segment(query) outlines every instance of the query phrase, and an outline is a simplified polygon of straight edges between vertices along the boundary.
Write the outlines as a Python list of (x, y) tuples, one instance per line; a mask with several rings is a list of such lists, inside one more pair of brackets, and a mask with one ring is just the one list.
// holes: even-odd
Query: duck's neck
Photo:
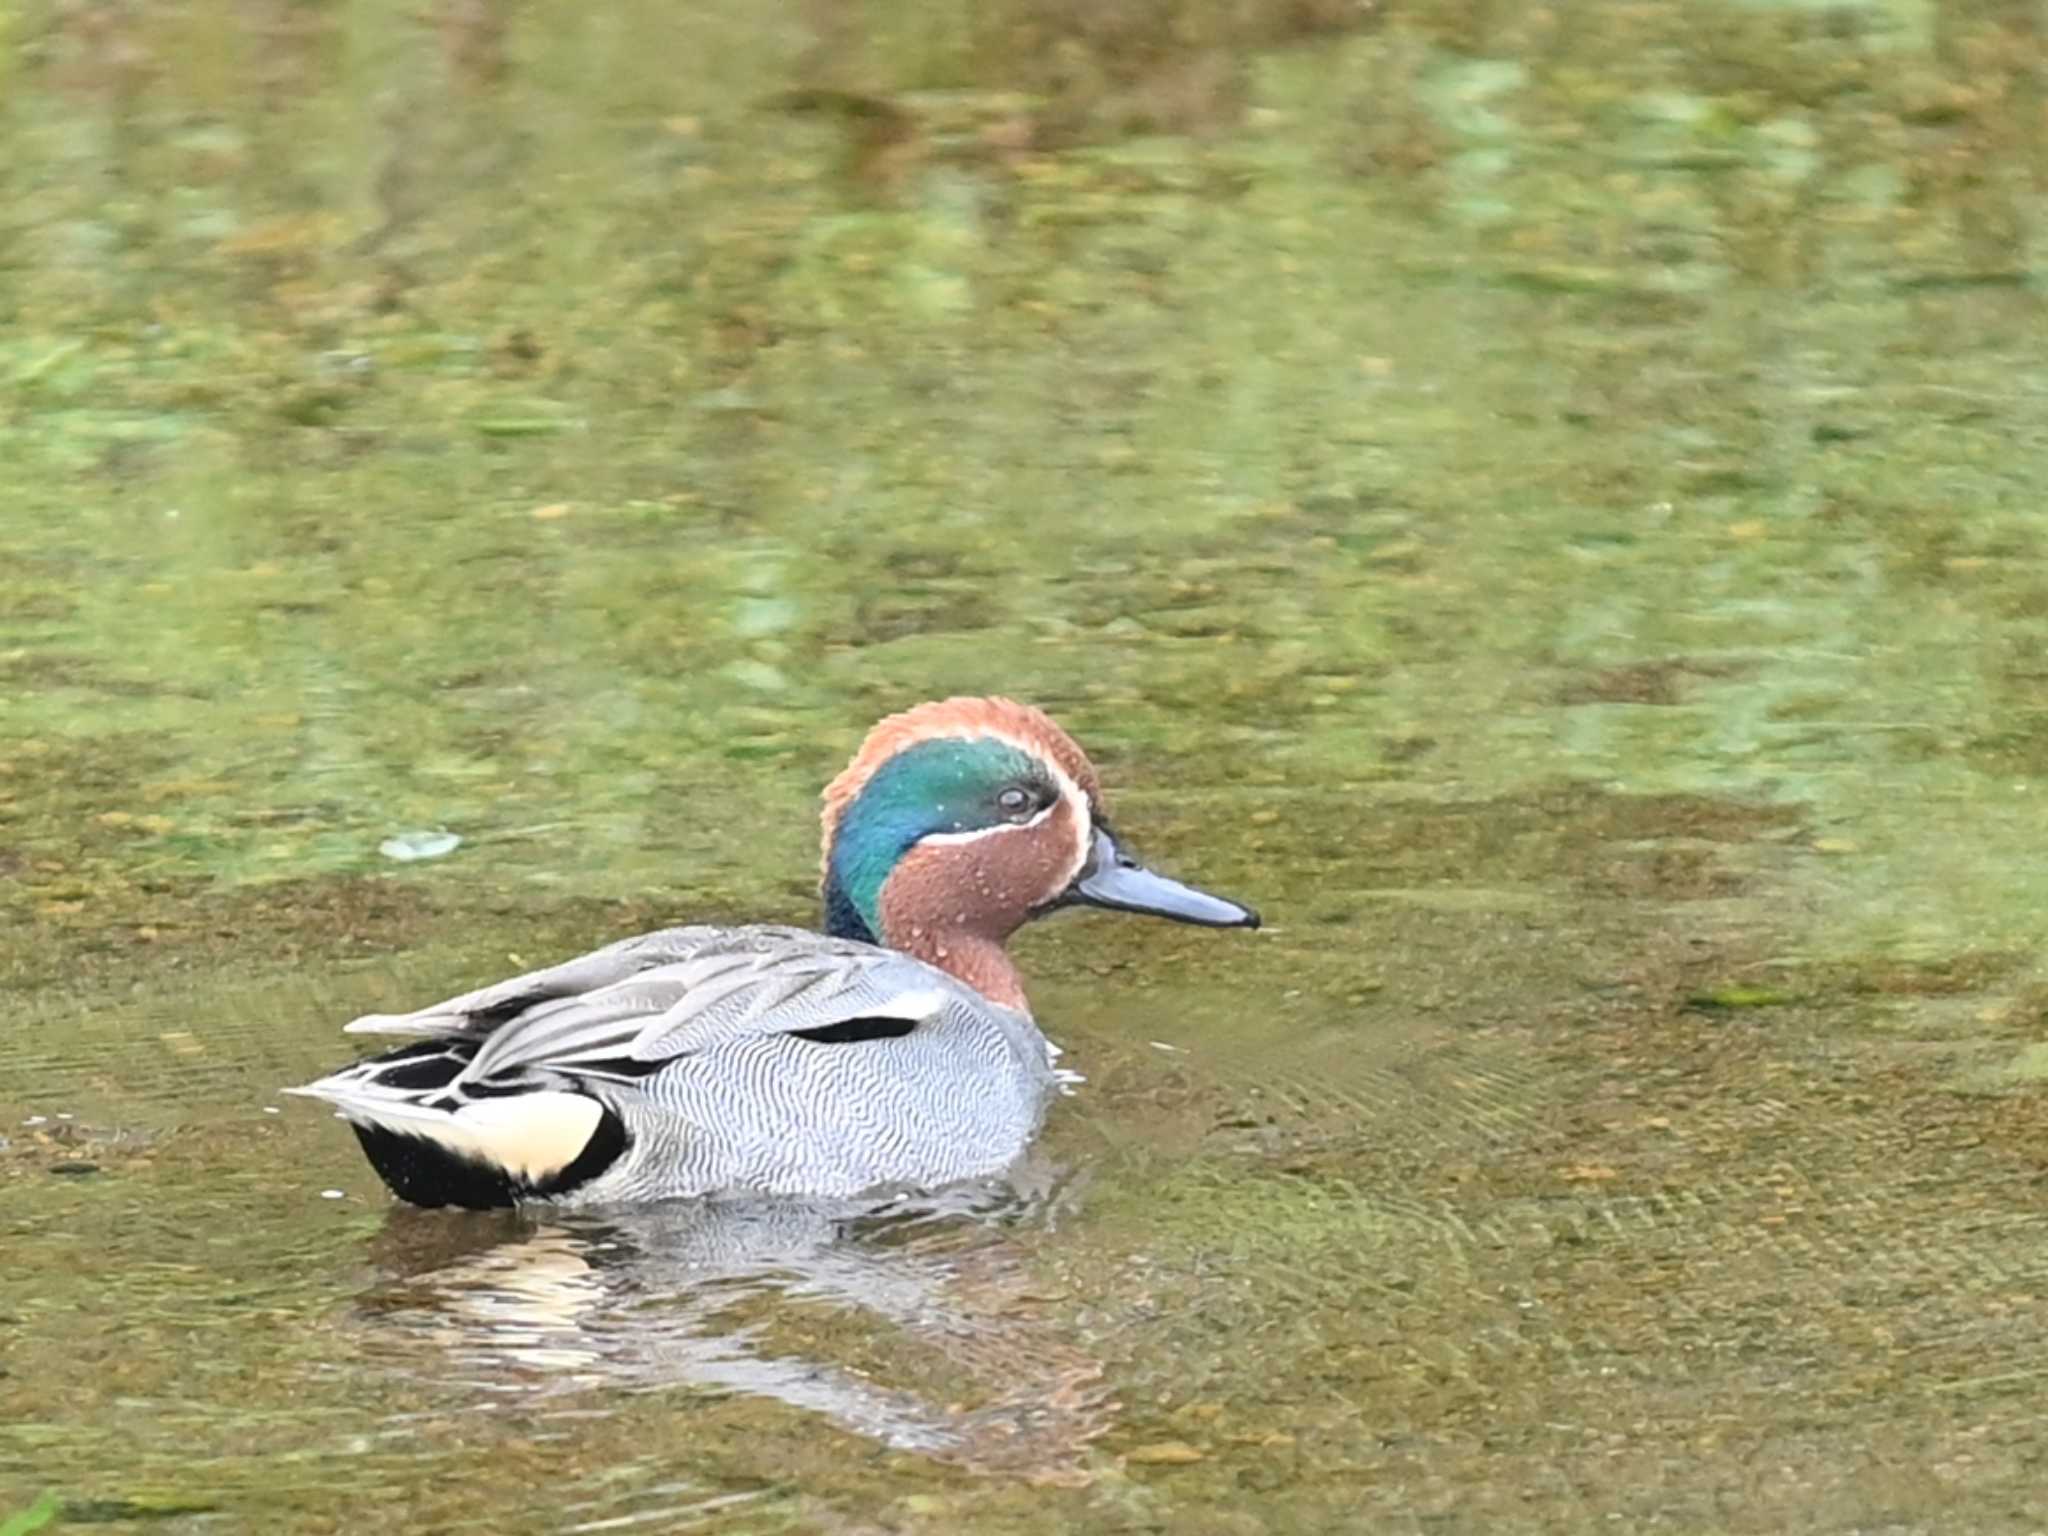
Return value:
[(1026, 1013), (1029, 1009), (1020, 974), (1008, 956), (1002, 940), (954, 925), (947, 926), (928, 924), (917, 913), (900, 910), (909, 903), (899, 900), (878, 903), (881, 934), (875, 933), (857, 905), (849, 897), (840, 881), (828, 877), (824, 892), (824, 930), (830, 936), (894, 948), (947, 972), (998, 1004)]
[(823, 892), (823, 930), (830, 937), (874, 944), (881, 942), (859, 908), (851, 898), (836, 870), (828, 870)]
[(897, 931), (884, 912), (884, 943), (952, 975), (1000, 1006), (1026, 1013), (1030, 1012), (1021, 977), (1000, 941), (961, 929), (912, 926)]
[(1031, 885), (1032, 870), (1014, 878), (992, 877), (984, 848), (932, 841), (884, 861), (873, 837), (863, 837), (858, 821), (853, 831), (840, 828), (840, 841), (828, 851), (823, 895), (826, 932), (834, 937), (881, 944), (941, 969), (1001, 1006), (1029, 1013), (1021, 977), (1005, 951), (1004, 942), (1027, 915), (1011, 893)]

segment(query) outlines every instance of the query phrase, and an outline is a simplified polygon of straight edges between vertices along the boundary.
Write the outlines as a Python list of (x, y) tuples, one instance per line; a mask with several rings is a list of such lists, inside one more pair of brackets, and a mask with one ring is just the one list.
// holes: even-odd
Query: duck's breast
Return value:
[[(1054, 1081), (1047, 1044), (1027, 1015), (955, 1003), (912, 1028), (849, 1028), (752, 1036), (676, 1060), (645, 1082), (642, 1102), (627, 1113), (635, 1139), (633, 1154), (607, 1184), (631, 1184), (637, 1197), (746, 1189), (772, 1193), (848, 1195), (883, 1185), (935, 1186), (999, 1173), (1019, 1158), (1038, 1131)], [(592, 1189), (595, 1198), (621, 1198), (624, 1189)]]

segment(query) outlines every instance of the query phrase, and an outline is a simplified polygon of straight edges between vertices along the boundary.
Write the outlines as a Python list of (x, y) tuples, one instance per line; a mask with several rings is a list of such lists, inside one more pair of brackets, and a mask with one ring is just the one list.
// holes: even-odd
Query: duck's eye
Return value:
[(997, 805), (1004, 815), (1015, 820), (1026, 820), (1035, 808), (1034, 797), (1024, 787), (1010, 786), (1001, 791), (997, 797)]

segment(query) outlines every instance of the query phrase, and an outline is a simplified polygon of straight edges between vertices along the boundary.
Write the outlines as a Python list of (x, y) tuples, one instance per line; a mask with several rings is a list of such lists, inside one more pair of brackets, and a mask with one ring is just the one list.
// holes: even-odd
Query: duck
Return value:
[(349, 1124), (376, 1174), (399, 1200), (420, 1207), (593, 1206), (741, 1195), (838, 1198), (933, 1189), (1001, 1176), (1023, 1158), (1066, 1074), (1035, 1019), (1005, 942), (1028, 921), (1081, 905), (1222, 929), (1259, 927), (1254, 909), (1169, 878), (1137, 861), (1110, 825), (1098, 773), (1076, 741), (1041, 709), (1001, 697), (954, 697), (918, 705), (879, 721), (822, 795), (822, 932), (782, 925), (675, 926), (633, 937), (408, 1013), (363, 1015), (343, 1032), (403, 1041), (288, 1092), (325, 1102)]

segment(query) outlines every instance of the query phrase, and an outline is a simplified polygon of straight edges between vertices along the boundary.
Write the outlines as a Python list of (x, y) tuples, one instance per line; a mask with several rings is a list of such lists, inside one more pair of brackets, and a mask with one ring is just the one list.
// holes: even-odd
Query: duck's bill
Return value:
[(1126, 852), (1108, 830), (1097, 827), (1089, 860), (1064, 897), (1065, 903), (1078, 903), (1114, 910), (1155, 915), (1181, 922), (1208, 926), (1257, 928), (1261, 920), (1253, 909), (1200, 890), (1150, 870)]

